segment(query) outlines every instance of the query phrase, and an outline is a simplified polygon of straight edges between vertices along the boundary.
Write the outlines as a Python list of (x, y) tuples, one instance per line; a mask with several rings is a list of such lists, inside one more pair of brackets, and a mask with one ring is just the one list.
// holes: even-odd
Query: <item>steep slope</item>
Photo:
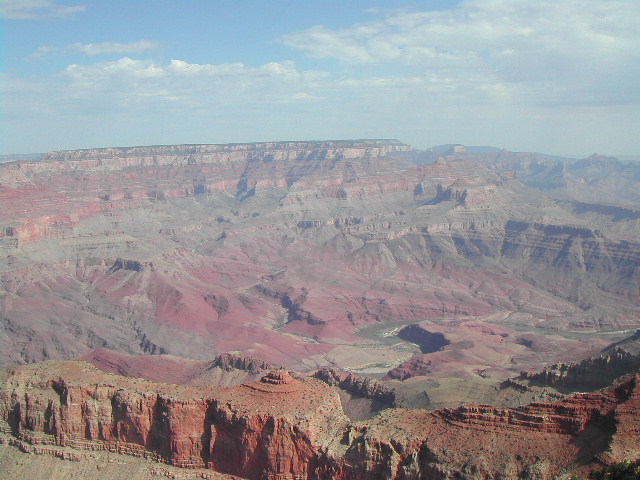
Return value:
[(283, 370), (268, 373), (261, 381), (228, 388), (171, 386), (105, 374), (82, 362), (47, 362), (3, 371), (0, 393), (0, 414), (3, 440), (26, 450), (55, 455), (104, 450), (149, 458), (184, 468), (204, 468), (254, 479), (346, 479), (385, 478), (389, 479), (454, 478), (470, 475), (513, 479), (526, 476), (549, 480), (557, 475), (640, 455), (640, 420), (636, 414), (640, 405), (639, 376), (634, 376), (608, 390), (576, 396), (559, 403), (536, 403), (517, 410), (474, 405), (436, 411), (390, 409), (365, 422), (349, 422), (342, 412), (338, 395), (327, 385), (315, 379), (296, 380)]
[[(328, 366), (380, 376), (413, 357), (419, 347), (385, 331), (422, 322), (477, 321), (537, 334), (553, 331), (572, 338), (570, 350), (577, 360), (593, 352), (593, 341), (581, 333), (598, 333), (611, 340), (640, 324), (638, 263), (640, 244), (628, 239), (635, 219), (620, 219), (628, 228), (600, 229), (594, 218), (522, 184), (513, 174), (458, 151), (421, 166), (410, 161), (417, 153), (397, 141), (365, 140), (361, 141), (143, 147), (59, 152), (46, 155), (43, 160), (0, 164), (1, 234), (0, 263), (0, 361), (4, 364), (79, 357), (101, 347), (127, 353), (171, 354), (205, 361), (228, 351), (239, 351), (300, 370)], [(540, 368), (551, 359), (514, 356), (512, 365), (493, 366), (492, 353), (472, 363), (498, 381), (524, 368)]]

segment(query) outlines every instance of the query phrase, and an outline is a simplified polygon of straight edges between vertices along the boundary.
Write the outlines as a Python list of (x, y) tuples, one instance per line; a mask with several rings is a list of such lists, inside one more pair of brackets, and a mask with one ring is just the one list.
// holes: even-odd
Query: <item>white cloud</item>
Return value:
[[(116, 61), (104, 62), (87, 65), (71, 64), (57, 76), (56, 88), (51, 91), (47, 99), (39, 99), (62, 114), (77, 110), (106, 113), (138, 109), (181, 108), (186, 115), (190, 109), (224, 108), (230, 112), (256, 108), (268, 108), (271, 103), (289, 101), (299, 92), (318, 89), (327, 74), (311, 71), (299, 71), (293, 62), (270, 62), (255, 68), (241, 63), (217, 64), (196, 64), (176, 59), (164, 64), (152, 61), (124, 57)], [(16, 110), (24, 108), (16, 98)], [(308, 99), (320, 97), (308, 92)]]
[[(640, 37), (635, 24), (640, 14), (640, 2), (616, 0), (467, 0), (449, 9), (424, 12), (378, 11), (379, 20), (336, 30), (321, 26), (283, 36), (280, 42), (313, 58), (326, 71), (302, 70), (292, 61), (268, 62), (255, 67), (239, 61), (221, 64), (188, 62), (179, 58), (166, 62), (131, 58), (158, 46), (152, 42), (77, 44), (60, 47), (40, 47), (34, 57), (79, 52), (87, 55), (118, 54), (119, 60), (70, 65), (56, 76), (45, 78), (4, 76), (0, 85), (7, 115), (16, 138), (39, 125), (57, 143), (87, 131), (86, 145), (212, 141), (209, 131), (228, 132), (216, 142), (264, 139), (394, 137), (421, 147), (441, 143), (486, 143), (508, 148), (535, 149), (556, 153), (616, 151), (614, 143), (627, 135), (628, 152), (637, 142), (640, 64)], [(146, 130), (148, 141), (134, 135)], [(111, 133), (112, 142), (102, 139)]]
[(113, 54), (139, 54), (158, 48), (159, 44), (158, 43), (146, 40), (140, 40), (140, 41), (129, 43), (121, 43), (107, 42), (83, 44), (81, 43), (75, 43), (69, 47), (85, 55), (91, 56)]
[(234, 115), (254, 115), (258, 110), (266, 114), (278, 104), (311, 105), (344, 117), (352, 112), (396, 109), (409, 111), (417, 109), (442, 109), (447, 101), (473, 104), (488, 101), (502, 101), (510, 96), (513, 87), (501, 85), (495, 78), (455, 72), (420, 72), (409, 75), (380, 74), (359, 76), (339, 75), (313, 70), (300, 71), (292, 61), (271, 62), (255, 67), (240, 63), (212, 64), (198, 64), (176, 59), (164, 64), (145, 59), (123, 57), (116, 61), (100, 62), (87, 65), (74, 64), (67, 67), (52, 80), (40, 83), (34, 79), (29, 90), (17, 78), (8, 82), (17, 90), (8, 96), (7, 113), (23, 118), (45, 111), (50, 115), (87, 115), (153, 111), (171, 108), (183, 116), (195, 111), (212, 111)]
[(236, 79), (243, 78), (263, 79), (270, 78), (279, 80), (286, 79), (291, 80), (316, 78), (321, 73), (312, 71), (302, 72), (297, 70), (294, 62), (270, 62), (258, 67), (251, 67), (241, 63), (215, 64), (194, 64), (181, 60), (173, 59), (166, 65), (158, 64), (150, 60), (141, 60), (125, 57), (116, 61), (99, 63), (84, 66), (76, 65), (69, 65), (63, 75), (72, 80), (87, 79), (98, 82), (117, 76), (132, 78), (137, 77), (154, 77), (173, 80), (191, 81), (195, 78), (208, 81), (215, 79), (235, 77)]
[(75, 43), (66, 47), (40, 46), (29, 58), (33, 60), (64, 54), (73, 51), (78, 52), (86, 56), (107, 55), (118, 54), (116, 55), (129, 54), (141, 54), (159, 47), (159, 43), (146, 40), (140, 40), (136, 42), (126, 43), (106, 42), (82, 44), (84, 43)]
[(324, 99), (326, 99), (326, 97), (320, 97), (309, 95), (308, 93), (304, 92), (296, 92), (291, 95), (290, 95), (289, 99), (292, 101), (311, 102), (315, 102), (320, 101)]
[(0, 0), (0, 18), (16, 20), (37, 20), (49, 18), (60, 18), (67, 17), (86, 10), (86, 5), (67, 6), (59, 4), (50, 0)]
[[(637, 80), (640, 75), (640, 31), (637, 27), (637, 20), (640, 16), (640, 3), (619, 0), (468, 0), (448, 10), (391, 14), (379, 20), (337, 30), (319, 26), (285, 35), (280, 39), (283, 44), (315, 58), (340, 60), (346, 64), (358, 64), (390, 72), (392, 68), (408, 69), (413, 72), (427, 72), (450, 79), (461, 88), (470, 87), (469, 76), (474, 77), (480, 90), (487, 90), (490, 84), (497, 82), (526, 101), (532, 99), (541, 104), (573, 102), (577, 104), (640, 103)], [(403, 77), (401, 69), (395, 76)]]
[(31, 60), (35, 60), (54, 56), (62, 54), (65, 50), (64, 48), (49, 46), (41, 46), (36, 49), (36, 51), (29, 57)]

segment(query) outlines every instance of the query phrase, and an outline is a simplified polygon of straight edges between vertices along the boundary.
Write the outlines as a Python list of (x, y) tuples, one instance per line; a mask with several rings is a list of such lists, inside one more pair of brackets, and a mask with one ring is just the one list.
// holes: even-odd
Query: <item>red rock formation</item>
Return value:
[(62, 364), (43, 364), (33, 368), (13, 370), (4, 384), (0, 399), (1, 418), (7, 422), (5, 426), (22, 441), (35, 444), (50, 444), (85, 449), (102, 449), (151, 458), (185, 468), (205, 467), (252, 478), (287, 478), (297, 475), (307, 478), (316, 458), (321, 457), (347, 421), (340, 413), (340, 402), (335, 393), (327, 386), (317, 380), (298, 381), (280, 371), (266, 377), (269, 381), (228, 388), (171, 386), (99, 373), (87, 364), (70, 362)]
[(206, 468), (254, 479), (393, 479), (456, 478), (472, 475), (487, 478), (516, 478), (525, 475), (547, 480), (562, 472), (583, 471), (590, 466), (640, 456), (640, 374), (606, 391), (578, 396), (556, 403), (535, 403), (518, 410), (475, 405), (437, 411), (389, 409), (369, 421), (349, 423), (342, 412), (337, 394), (328, 385), (313, 379), (298, 381), (282, 370), (269, 373), (261, 381), (229, 388), (171, 386), (101, 373), (85, 363), (49, 363), (19, 367), (1, 373), (0, 416), (3, 436), (30, 445), (53, 445), (71, 447), (78, 451), (96, 449), (143, 456), (185, 468)]
[[(639, 244), (626, 240), (634, 229), (622, 220), (610, 239), (607, 231), (575, 215), (572, 208), (522, 186), (519, 182), (484, 166), (533, 162), (537, 156), (494, 152), (480, 157), (452, 149), (438, 163), (414, 165), (411, 148), (396, 141), (358, 141), (265, 143), (242, 145), (191, 145), (101, 149), (50, 153), (39, 160), (0, 165), (0, 334), (0, 365), (75, 358), (102, 347), (125, 353), (164, 353), (205, 360), (226, 351), (241, 351), (296, 370), (332, 365), (342, 369), (380, 373), (408, 360), (411, 346), (400, 352), (375, 333), (363, 339), (362, 329), (373, 325), (482, 317), (516, 324), (518, 329), (623, 328), (640, 324), (638, 304)], [(563, 360), (563, 348), (526, 363), (515, 349), (489, 358), (464, 357), (468, 372), (480, 371), (499, 381), (515, 372)], [(592, 349), (588, 342), (575, 341), (573, 362)], [(424, 369), (419, 360), (398, 379)], [(454, 356), (439, 355), (440, 363), (454, 363)]]
[(274, 366), (256, 357), (252, 357), (238, 353), (234, 354), (227, 353), (217, 357), (211, 362), (210, 367), (211, 368), (219, 367), (227, 371), (230, 371), (234, 369), (246, 371), (252, 373), (259, 373), (268, 370), (272, 370), (276, 368)]

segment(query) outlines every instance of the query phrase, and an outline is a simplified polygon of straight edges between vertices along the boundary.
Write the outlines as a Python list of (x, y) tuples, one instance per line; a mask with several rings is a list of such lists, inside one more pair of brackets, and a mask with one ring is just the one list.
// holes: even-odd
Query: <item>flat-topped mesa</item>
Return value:
[[(411, 147), (395, 139), (363, 139), (357, 140), (300, 141), (221, 144), (154, 145), (150, 146), (119, 147), (56, 151), (45, 154), (37, 163), (46, 162), (92, 160), (103, 160), (151, 157), (155, 165), (163, 157), (179, 157), (183, 159), (189, 156), (201, 156), (238, 153), (256, 154), (270, 152), (313, 150), (367, 150), (371, 153), (381, 155), (397, 151), (410, 151)], [(21, 162), (25, 164), (29, 162)]]

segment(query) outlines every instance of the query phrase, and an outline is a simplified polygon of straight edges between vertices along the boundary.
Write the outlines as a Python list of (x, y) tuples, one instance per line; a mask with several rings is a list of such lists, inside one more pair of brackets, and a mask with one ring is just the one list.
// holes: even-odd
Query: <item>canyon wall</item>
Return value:
[[(429, 321), (444, 322), (480, 321), (507, 326), (538, 337), (557, 331), (607, 332), (634, 329), (640, 325), (638, 219), (621, 211), (591, 207), (586, 210), (522, 184), (517, 174), (542, 159), (534, 154), (495, 153), (477, 156), (458, 148), (421, 164), (422, 153), (394, 140), (358, 140), (354, 141), (160, 146), (53, 152), (38, 160), (0, 164), (0, 310), (0, 364), (79, 358), (101, 347), (127, 354), (168, 354), (207, 361), (225, 352), (238, 351), (302, 371), (331, 366), (357, 373), (383, 375), (417, 355), (416, 347), (397, 333), (382, 338), (383, 330)], [(532, 348), (534, 337), (518, 343), (512, 331), (497, 366), (492, 352), (483, 358), (466, 355), (468, 376), (503, 378), (555, 362), (580, 360), (607, 342), (577, 334), (569, 343), (549, 342), (554, 351)], [(480, 339), (467, 330), (466, 345)], [(440, 355), (440, 362), (456, 361), (455, 355)]]
[(467, 405), (459, 408), (435, 411), (388, 409), (368, 421), (350, 422), (342, 412), (338, 395), (332, 388), (315, 379), (295, 380), (284, 370), (270, 372), (259, 381), (228, 388), (172, 386), (105, 374), (82, 362), (46, 362), (38, 365), (17, 367), (1, 372), (0, 409), (3, 441), (29, 448), (30, 444), (82, 450), (105, 450), (145, 457), (185, 468), (206, 468), (251, 479), (406, 479), (443, 478), (552, 478), (557, 475), (640, 455), (640, 420), (637, 415), (640, 402), (639, 376), (632, 376), (609, 390), (576, 396), (559, 403), (537, 403), (517, 409)]

